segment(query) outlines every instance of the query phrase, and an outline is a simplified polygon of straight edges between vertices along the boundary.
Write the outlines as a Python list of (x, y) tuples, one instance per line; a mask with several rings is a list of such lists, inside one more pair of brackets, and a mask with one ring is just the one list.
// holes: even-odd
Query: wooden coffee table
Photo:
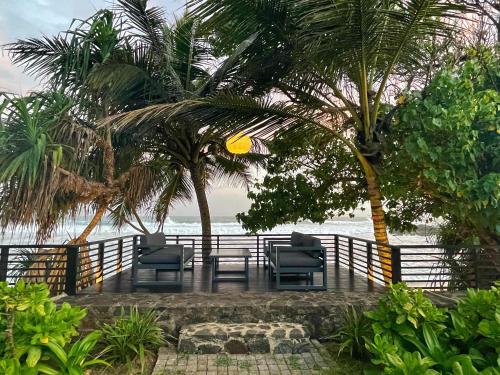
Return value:
[[(212, 282), (219, 281), (248, 281), (249, 276), (249, 258), (252, 257), (250, 250), (247, 248), (240, 249), (224, 249), (214, 250), (210, 253), (210, 257), (212, 262)], [(220, 260), (229, 258), (234, 259), (244, 259), (244, 270), (220, 270)], [(220, 276), (222, 275), (230, 275), (228, 276)]]

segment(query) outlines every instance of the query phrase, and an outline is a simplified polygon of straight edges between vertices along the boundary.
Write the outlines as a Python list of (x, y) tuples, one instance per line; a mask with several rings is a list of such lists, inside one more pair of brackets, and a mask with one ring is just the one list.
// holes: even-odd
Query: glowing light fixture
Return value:
[(230, 153), (235, 154), (246, 154), (251, 150), (252, 146), (252, 141), (250, 137), (240, 132), (226, 141), (226, 148)]

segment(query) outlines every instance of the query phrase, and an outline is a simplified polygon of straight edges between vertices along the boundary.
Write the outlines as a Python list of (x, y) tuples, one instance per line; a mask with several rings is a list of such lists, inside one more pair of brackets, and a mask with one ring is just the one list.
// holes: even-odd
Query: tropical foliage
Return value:
[(97, 365), (107, 365), (104, 361), (97, 359), (92, 352), (100, 337), (100, 332), (96, 331), (73, 343), (70, 342), (78, 334), (76, 330), (80, 322), (86, 314), (86, 311), (65, 303), (58, 308), (50, 298), (47, 286), (42, 284), (26, 284), (21, 280), (15, 286), (9, 287), (6, 282), (0, 283), (0, 367), (2, 374), (10, 375), (63, 374), (74, 375), (83, 374), (87, 368)]
[[(41, 238), (46, 238), (56, 224), (67, 214), (77, 212), (81, 205), (97, 207), (89, 228), (75, 241), (82, 243), (104, 214), (109, 211), (117, 226), (128, 224), (143, 232), (149, 232), (140, 219), (139, 210), (151, 212), (157, 221), (161, 230), (171, 204), (177, 201), (187, 201), (195, 195), (199, 204), (204, 239), (204, 253), (208, 254), (210, 247), (210, 216), (206, 193), (211, 182), (222, 179), (228, 182), (246, 185), (249, 181), (248, 166), (261, 160), (259, 156), (252, 154), (236, 156), (229, 153), (224, 146), (226, 132), (210, 128), (192, 116), (151, 118), (143, 109), (153, 110), (165, 103), (175, 103), (188, 99), (206, 97), (231, 84), (244, 44), (228, 57), (221, 59), (214, 54), (207, 39), (203, 37), (197, 19), (184, 15), (172, 24), (168, 23), (161, 8), (147, 6), (147, 2), (136, 0), (121, 0), (113, 10), (102, 10), (87, 20), (52, 38), (22, 40), (7, 46), (15, 63), (24, 66), (27, 71), (45, 80), (48, 88), (72, 99), (63, 123), (50, 125), (58, 132), (71, 123), (77, 136), (86, 137), (85, 148), (75, 139), (76, 145), (63, 143), (61, 147), (74, 159), (78, 160), (78, 170), (69, 170), (87, 184), (74, 186), (73, 196), (66, 198), (69, 207), (58, 205), (59, 201), (50, 191), (43, 195), (45, 206), (39, 212), (40, 216), (53, 211), (55, 215), (44, 215), (50, 219), (50, 226), (38, 223), (35, 211), (29, 211), (33, 206), (26, 203), (33, 197), (26, 196), (19, 206), (30, 212), (13, 216), (5, 214), (5, 224), (18, 224), (14, 220), (21, 215), (24, 224), (38, 224), (41, 229)], [(14, 170), (22, 160), (43, 171), (43, 158), (37, 159), (37, 149), (18, 160), (16, 155), (4, 160), (4, 170)], [(6, 138), (3, 143), (25, 150), (14, 143), (18, 138)], [(50, 186), (58, 185), (52, 181), (62, 173), (56, 169)], [(9, 184), (28, 182), (21, 177)], [(33, 117), (36, 113), (27, 111), (26, 116)], [(55, 139), (51, 133), (43, 138)], [(57, 140), (71, 141), (76, 137)], [(6, 134), (12, 134), (12, 129), (6, 129)], [(33, 186), (25, 183), (27, 191)]]
[[(304, 129), (324, 128), (349, 152), (363, 173), (366, 185), (365, 198), (370, 201), (376, 239), (384, 244), (388, 242), (377, 169), (383, 154), (383, 138), (381, 133), (389, 115), (384, 104), (390, 94), (389, 83), (426, 64), (426, 41), (447, 36), (451, 28), (443, 19), (453, 17), (460, 8), (451, 2), (417, 0), (403, 3), (396, 1), (319, 1), (315, 0), (250, 2), (237, 0), (219, 1), (194, 0), (190, 2), (194, 13), (204, 19), (206, 27), (214, 29), (225, 45), (236, 45), (252, 35), (256, 35), (254, 45), (260, 48), (249, 48), (247, 63), (253, 65), (252, 73), (259, 67), (266, 81), (253, 80), (247, 92), (269, 94), (261, 99), (253, 99), (230, 92), (205, 100), (198, 105), (198, 110), (206, 121), (235, 129), (267, 135), (287, 128), (300, 127)], [(391, 272), (387, 268), (386, 277)]]
[[(245, 42), (228, 57), (218, 61), (208, 41), (202, 34), (199, 23), (195, 18), (185, 15), (177, 20), (172, 26), (168, 24), (159, 8), (146, 8), (146, 3), (132, 0), (120, 2), (124, 19), (134, 26), (136, 31), (132, 33), (135, 51), (143, 51), (137, 58), (124, 61), (109, 61), (94, 71), (91, 80), (93, 84), (110, 88), (112, 101), (128, 110), (143, 107), (109, 119), (105, 124), (114, 124), (121, 132), (132, 135), (130, 141), (151, 157), (150, 163), (160, 170), (163, 184), (158, 193), (153, 212), (158, 222), (163, 223), (172, 202), (190, 200), (194, 195), (198, 203), (204, 239), (203, 253), (206, 259), (210, 250), (211, 221), (206, 192), (212, 182), (223, 179), (226, 183), (247, 185), (249, 181), (248, 167), (262, 159), (257, 154), (232, 155), (225, 148), (226, 132), (208, 126), (188, 113), (181, 117), (171, 113), (167, 116), (162, 104), (167, 103), (167, 109), (170, 104), (209, 96), (231, 84), (242, 53), (245, 49)], [(125, 213), (131, 205), (124, 201), (115, 206), (115, 218), (120, 222), (120, 212)], [(157, 115), (152, 116), (150, 111)], [(150, 99), (145, 101), (140, 98)]]
[(495, 375), (500, 373), (500, 355), (498, 351), (500, 319), (498, 308), (500, 295), (498, 287), (493, 287), (489, 290), (468, 290), (467, 296), (459, 300), (456, 307), (449, 310), (436, 307), (420, 290), (408, 289), (404, 284), (392, 285), (389, 294), (381, 299), (377, 308), (365, 314), (372, 321), (373, 337), (365, 337), (366, 347), (371, 354), (373, 363), (381, 367), (384, 374), (474, 374)]
[(430, 203), (429, 209), (433, 216), (446, 218), (456, 230), (455, 241), (479, 242), (484, 245), (498, 245), (500, 241), (500, 192), (498, 188), (500, 184), (500, 122), (498, 114), (500, 75), (500, 63), (493, 49), (470, 52), (470, 59), (458, 68), (442, 70), (423, 91), (409, 94), (404, 105), (398, 110), (394, 127), (396, 149), (388, 163), (397, 176), (411, 175), (415, 178), (401, 180), (410, 184), (402, 189), (420, 191)]
[[(346, 215), (355, 216), (355, 208), (362, 207), (366, 200), (365, 181), (359, 165), (342, 145), (340, 141), (333, 139), (324, 131), (310, 132), (306, 138), (299, 129), (295, 131), (290, 131), (277, 137), (267, 144), (270, 154), (266, 159), (265, 168), (267, 173), (261, 182), (254, 184), (248, 196), (252, 203), (248, 211), (237, 215), (245, 230), (252, 232), (271, 230), (277, 225), (288, 223), (295, 223), (306, 220), (316, 223), (321, 223), (339, 216)], [(427, 206), (431, 205), (420, 191), (409, 190), (406, 184), (400, 183), (407, 177), (392, 173), (388, 175), (384, 173), (381, 177), (382, 183), (381, 189), (384, 194), (384, 204), (386, 208), (386, 220), (390, 228), (395, 230), (408, 231), (415, 229), (414, 220), (423, 218), (430, 210)]]

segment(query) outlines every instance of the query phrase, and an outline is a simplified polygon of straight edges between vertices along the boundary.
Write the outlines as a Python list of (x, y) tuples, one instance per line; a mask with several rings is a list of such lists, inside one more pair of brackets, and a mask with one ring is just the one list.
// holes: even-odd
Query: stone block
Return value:
[(178, 347), (179, 352), (199, 354), (212, 354), (216, 353), (243, 354), (251, 353), (260, 354), (272, 353), (279, 354), (291, 354), (309, 352), (310, 344), (308, 331), (300, 324), (294, 323), (243, 323), (229, 324), (211, 322), (187, 325), (181, 329)]

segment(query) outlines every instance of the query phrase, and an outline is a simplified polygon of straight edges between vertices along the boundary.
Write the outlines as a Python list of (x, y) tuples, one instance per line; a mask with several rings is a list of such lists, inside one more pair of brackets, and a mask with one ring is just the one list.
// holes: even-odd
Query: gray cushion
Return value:
[(157, 232), (157, 233), (141, 235), (140, 240), (140, 246), (147, 246), (147, 248), (144, 248), (140, 251), (145, 255), (150, 254), (164, 247), (166, 243), (166, 239), (165, 235), (161, 232)]
[[(279, 258), (281, 267), (318, 267), (322, 265), (322, 260), (318, 258), (313, 257), (306, 253), (301, 251), (295, 251), (293, 252), (281, 252)], [(276, 264), (276, 252), (273, 251), (270, 258), (273, 263)]]
[(321, 240), (317, 238), (310, 235), (303, 235), (302, 240), (302, 246), (311, 247), (320, 247), (321, 245)]
[(303, 243), (303, 239), (304, 235), (301, 233), (293, 231), (290, 238), (291, 242), (291, 246), (304, 246)]
[[(317, 238), (310, 235), (299, 233), (301, 232), (292, 232), (291, 237), (291, 245), (295, 247), (321, 247), (321, 240)], [(312, 256), (318, 257), (321, 252), (312, 250), (304, 251)]]
[[(182, 245), (166, 245), (166, 247), (160, 249), (141, 256), (139, 258), (139, 262), (143, 264), (180, 264), (180, 254)], [(194, 249), (189, 247), (184, 247), (184, 262), (185, 262), (194, 256)]]

